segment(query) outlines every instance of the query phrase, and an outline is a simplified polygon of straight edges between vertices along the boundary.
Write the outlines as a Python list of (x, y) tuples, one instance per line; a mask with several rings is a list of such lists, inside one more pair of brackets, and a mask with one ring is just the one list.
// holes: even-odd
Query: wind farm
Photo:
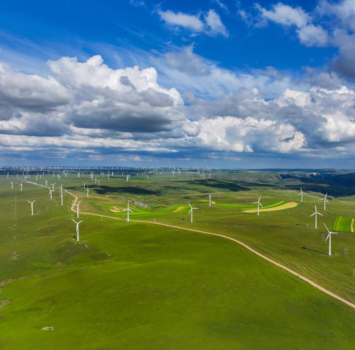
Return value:
[[(320, 332), (321, 336), (308, 340), (329, 349), (326, 332), (322, 333), (324, 319), (317, 316), (325, 312), (334, 312), (333, 322), (351, 322), (355, 308), (355, 300), (351, 291), (355, 281), (353, 274), (355, 239), (350, 232), (341, 232), (332, 237), (336, 231), (327, 229), (338, 222), (341, 215), (350, 217), (355, 208), (349, 188), (342, 188), (345, 197), (327, 197), (327, 208), (323, 214), (316, 210), (322, 193), (308, 188), (301, 203), (296, 203), (299, 197), (294, 180), (279, 180), (278, 185), (266, 189), (261, 185), (274, 180), (275, 172), (256, 171), (253, 183), (246, 181), (249, 171), (214, 170), (210, 178), (201, 179), (198, 169), (180, 169), (173, 175), (164, 169), (133, 169), (141, 173), (149, 173), (149, 177), (132, 175), (130, 181), (117, 170), (109, 178), (96, 169), (89, 169), (98, 177), (102, 177), (100, 186), (89, 178), (88, 170), (82, 168), (78, 179), (76, 169), (67, 170), (67, 177), (61, 176), (62, 199), (57, 195), (50, 199), (45, 179), (51, 177), (53, 171), (42, 170), (42, 179), (30, 180), (38, 170), (26, 170), (26, 181), (17, 178), (17, 171), (6, 170), (0, 181), (2, 219), (8, 228), (2, 237), (1, 251), (2, 263), (2, 293), (0, 301), (9, 300), (1, 311), (8, 321), (2, 323), (12, 342), (17, 342), (9, 328), (16, 330), (18, 324), (25, 329), (32, 345), (43, 341), (40, 335), (43, 329), (54, 330), (50, 338), (51, 344), (55, 344), (56, 332), (67, 322), (71, 322), (73, 312), (78, 315), (82, 312), (75, 300), (80, 294), (77, 283), (67, 285), (70, 274), (75, 279), (83, 268), (88, 278), (81, 277), (80, 287), (91, 291), (83, 300), (82, 306), (100, 313), (99, 318), (105, 319), (111, 313), (104, 310), (99, 296), (107, 288), (117, 291), (106, 296), (106, 304), (118, 312), (113, 317), (115, 325), (123, 317), (132, 317), (130, 328), (136, 321), (137, 305), (130, 305), (122, 315), (124, 299), (133, 297), (134, 286), (140, 286), (140, 298), (146, 302), (138, 314), (145, 319), (149, 315), (167, 331), (172, 322), (166, 322), (169, 313), (159, 314), (153, 311), (162, 300), (159, 296), (153, 297), (157, 288), (171, 304), (169, 311), (174, 314), (175, 306), (184, 309), (172, 291), (182, 288), (181, 297), (190, 299), (194, 306), (198, 299), (208, 298), (210, 307), (222, 296), (235, 312), (235, 320), (240, 319), (243, 308), (260, 315), (261, 309), (247, 299), (236, 304), (231, 301), (248, 290), (249, 297), (263, 301), (264, 309), (276, 308), (279, 317), (274, 326), (285, 324), (280, 306), (294, 303), (293, 297), (289, 299), (291, 290), (298, 295), (309, 315), (306, 319), (295, 311), (287, 317), (294, 330), (304, 326)], [(32, 319), (38, 318), (38, 311), (26, 312), (24, 291), (31, 285), (35, 292), (31, 298), (31, 306), (42, 309), (43, 287), (56, 290), (64, 297), (46, 297), (55, 308), (36, 322), (36, 327), (30, 330), (14, 315), (15, 307)], [(153, 276), (168, 273), (172, 268), (175, 275), (171, 287)], [(199, 315), (192, 328), (207, 319), (216, 320), (215, 315), (196, 310)], [(244, 339), (258, 339), (261, 333), (254, 333), (252, 321), (245, 329)], [(107, 274), (105, 285), (98, 283), (94, 289), (85, 286), (101, 274)], [(173, 259), (194, 260), (194, 267), (174, 266)], [(352, 327), (347, 334), (342, 327), (338, 342), (352, 341)], [(168, 265), (159, 263), (157, 272), (150, 271), (148, 264), (165, 260), (172, 259)], [(186, 327), (184, 313), (174, 319), (174, 327)], [(197, 283), (196, 277), (198, 281), (197, 294), (191, 299), (190, 290), (186, 288), (189, 283)], [(25, 190), (12, 190), (8, 181), (23, 182)], [(20, 208), (36, 201), (36, 215)], [(132, 271), (128, 266), (137, 260), (141, 262), (143, 270)], [(148, 337), (153, 343), (162, 336), (156, 328)], [(121, 340), (107, 334), (106, 339), (112, 344), (121, 344)], [(285, 335), (270, 342), (270, 349), (279, 342), (282, 347)], [(82, 330), (91, 330), (91, 319), (86, 317)], [(89, 198), (82, 184), (83, 177), (91, 189)], [(291, 345), (298, 342), (297, 338), (286, 333)], [(265, 282), (254, 269), (253, 264), (270, 282)], [(340, 190), (327, 185), (327, 193)], [(90, 299), (98, 301), (97, 308), (90, 305)], [(310, 295), (318, 301), (314, 304), (307, 301)], [(221, 277), (228, 287), (220, 289)], [(121, 276), (118, 285), (116, 277), (111, 279), (110, 274)], [(277, 299), (273, 299), (273, 288), (277, 288)], [(225, 319), (223, 328), (234, 321)], [(313, 223), (318, 214), (318, 229)], [(68, 315), (62, 320), (57, 317), (61, 314)], [(233, 279), (231, 271), (239, 271)], [(265, 323), (270, 319), (263, 312)], [(63, 174), (63, 170), (58, 169), (53, 172)], [(133, 342), (133, 348), (139, 348), (138, 343)], [(147, 279), (138, 278), (143, 272)], [(171, 190), (172, 184), (180, 191)], [(256, 289), (250, 288), (257, 280)], [(211, 339), (207, 334), (200, 339)], [(212, 259), (215, 253), (219, 263)], [(30, 225), (31, 235), (26, 234)], [(64, 295), (72, 298), (71, 303)], [(210, 206), (212, 197), (215, 204)]]

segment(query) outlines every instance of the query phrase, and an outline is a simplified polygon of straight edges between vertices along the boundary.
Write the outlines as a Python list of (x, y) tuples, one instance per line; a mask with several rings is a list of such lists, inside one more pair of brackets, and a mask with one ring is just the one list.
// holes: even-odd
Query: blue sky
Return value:
[(233, 0), (185, 1), (122, 0), (118, 1), (26, 1), (12, 0), (0, 2), (0, 165), (24, 164), (28, 165), (57, 164), (158, 166), (162, 165), (242, 167), (355, 167), (353, 159), (355, 128), (354, 102), (355, 2), (350, 0), (332, 1), (237, 1)]

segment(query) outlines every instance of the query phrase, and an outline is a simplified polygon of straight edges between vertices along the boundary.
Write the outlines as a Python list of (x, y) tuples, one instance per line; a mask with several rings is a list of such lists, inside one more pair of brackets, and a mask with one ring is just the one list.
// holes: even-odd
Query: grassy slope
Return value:
[[(236, 349), (274, 348), (291, 349), (351, 349), (354, 342), (354, 311), (271, 265), (261, 260), (237, 245), (220, 239), (171, 229), (164, 229), (142, 224), (129, 224), (86, 216), (81, 227), (82, 244), (73, 244), (74, 227), (68, 211), (70, 198), (66, 197), (66, 206), (62, 208), (49, 201), (46, 190), (31, 188), (22, 193), (17, 192), (17, 221), (12, 216), (14, 193), (1, 187), (1, 221), (6, 229), (0, 237), (0, 280), (36, 273), (47, 274), (64, 269), (56, 274), (13, 281), (3, 287), (0, 298), (11, 300), (10, 304), (1, 309), (0, 342), (3, 349), (61, 349), (66, 348), (87, 349)], [(307, 228), (293, 229), (294, 219), (277, 212), (257, 218), (223, 207), (219, 212), (205, 204), (194, 217), (199, 221), (194, 227), (232, 234), (242, 237), (261, 250), (301, 270), (309, 264), (310, 275), (325, 281), (332, 276), (343, 277), (343, 267), (354, 258), (337, 256), (331, 263), (323, 255), (300, 249), (298, 241), (310, 246), (321, 243)], [(187, 213), (169, 213), (159, 219), (182, 225), (190, 225), (183, 220)], [(42, 211), (40, 215), (30, 218), (28, 199), (37, 199), (35, 212)], [(156, 206), (176, 201), (177, 197), (156, 198)], [(238, 202), (247, 202), (255, 193), (238, 193)], [(221, 193), (220, 197), (226, 202), (236, 201), (234, 197)], [(353, 280), (341, 283), (339, 288), (343, 293), (348, 282), (351, 287)], [(44, 326), (55, 326), (55, 331), (39, 331)], [(15, 248), (20, 257), (16, 261), (10, 258)], [(265, 191), (264, 195), (274, 202), (274, 193)], [(304, 207), (299, 214), (303, 217), (309, 208)], [(83, 208), (91, 209), (88, 201), (83, 203)], [(188, 193), (188, 197), (198, 198), (199, 194)], [(324, 280), (324, 268), (331, 270)], [(333, 245), (339, 250), (340, 237)], [(329, 282), (325, 285), (332, 287), (335, 281)], [(15, 231), (17, 240), (12, 240)], [(14, 221), (18, 226), (14, 232)]]

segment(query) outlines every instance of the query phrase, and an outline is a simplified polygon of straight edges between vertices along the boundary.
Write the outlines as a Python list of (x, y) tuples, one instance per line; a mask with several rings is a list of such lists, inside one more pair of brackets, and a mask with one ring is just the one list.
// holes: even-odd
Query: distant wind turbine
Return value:
[(127, 211), (127, 220), (125, 221), (129, 222), (130, 221), (129, 214), (129, 213), (133, 211), (129, 208), (129, 201), (127, 201), (127, 209), (122, 210), (125, 211)]
[(300, 199), (301, 199), (301, 203), (303, 203), (303, 197), (304, 193), (301, 187), (300, 190), (299, 196), (301, 196)]
[(61, 200), (61, 206), (63, 206), (63, 194), (60, 194)]
[(211, 194), (209, 194), (209, 207), (211, 207)]
[(319, 215), (323, 216), (321, 213), (317, 212), (317, 207), (315, 204), (315, 211), (314, 213), (310, 215), (310, 217), (315, 216), (315, 227), (317, 230), (317, 215)]
[(23, 185), (22, 181), (19, 185), (21, 189), (22, 192), (23, 190)]
[(32, 201), (33, 202), (29, 201), (27, 202), (31, 204), (31, 214), (33, 217), (34, 213), (34, 203), (36, 200)]
[(83, 223), (83, 220), (78, 222), (76, 222), (73, 218), (72, 220), (76, 225), (76, 231), (77, 237), (77, 241), (79, 241), (79, 226), (82, 221)]
[(11, 186), (11, 189), (13, 189), (14, 182), (10, 182)]
[(326, 203), (330, 203), (329, 202), (327, 199), (327, 195), (326, 193), (324, 197), (319, 199), (319, 200), (323, 201), (324, 207), (324, 211), (326, 211)]
[(325, 224), (324, 225), (328, 232), (328, 236), (326, 238), (327, 241), (329, 238), (329, 251), (328, 255), (331, 256), (331, 235), (334, 234), (339, 234), (336, 232), (329, 231), (329, 230)]
[(50, 200), (52, 200), (52, 195), (53, 191), (51, 188), (49, 191)]
[(190, 210), (188, 214), (191, 214), (191, 223), (193, 223), (193, 210), (197, 210), (199, 208), (195, 208), (191, 206), (190, 202), (188, 203), (190, 207)]
[(76, 204), (77, 208), (77, 218), (79, 218), (79, 208), (81, 201), (80, 201)]
[(253, 204), (257, 204), (257, 213), (258, 217), (260, 213), (260, 206), (263, 207), (263, 206), (260, 201), (261, 200), (261, 196), (260, 196), (257, 202), (251, 203)]

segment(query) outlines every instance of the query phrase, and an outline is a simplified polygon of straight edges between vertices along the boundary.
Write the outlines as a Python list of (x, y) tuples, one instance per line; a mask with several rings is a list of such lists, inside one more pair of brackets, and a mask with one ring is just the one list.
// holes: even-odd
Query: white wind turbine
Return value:
[(122, 211), (127, 211), (127, 220), (125, 221), (129, 222), (130, 221), (129, 217), (129, 213), (132, 212), (133, 212), (129, 207), (129, 201), (127, 201), (127, 209), (126, 209)]
[(53, 183), (49, 184), (52, 186), (52, 191), (54, 191), (54, 187), (56, 183), (52, 184)]
[(100, 184), (101, 180), (97, 180), (98, 186), (100, 186)]
[(48, 181), (46, 179), (45, 181), (45, 185), (47, 188), (48, 185)]
[(63, 194), (60, 194), (61, 200), (61, 206), (63, 206)]
[(301, 196), (300, 199), (301, 199), (301, 203), (303, 203), (303, 197), (304, 193), (301, 187), (300, 190), (299, 196)]
[(317, 230), (317, 215), (319, 215), (323, 216), (321, 213), (317, 212), (317, 207), (315, 204), (315, 211), (314, 213), (310, 215), (310, 217), (315, 216), (315, 227)]
[(193, 210), (197, 210), (199, 208), (195, 208), (191, 206), (190, 202), (188, 203), (190, 207), (190, 210), (188, 214), (192, 213), (191, 214), (191, 223), (193, 223)]
[(209, 194), (209, 207), (211, 207), (211, 194)]
[(81, 201), (80, 201), (76, 204), (77, 208), (77, 218), (79, 218), (80, 205)]
[(50, 200), (52, 200), (52, 196), (53, 190), (51, 189), (49, 189), (49, 192)]
[(85, 190), (86, 188), (86, 182), (83, 182), (83, 186)]
[(13, 189), (14, 182), (10, 182), (11, 186), (11, 189)]
[(324, 225), (326, 228), (328, 232), (328, 236), (326, 238), (327, 241), (329, 238), (329, 251), (328, 255), (331, 256), (331, 235), (334, 234), (339, 234), (336, 232), (329, 231), (329, 230), (325, 224)]
[(330, 203), (329, 202), (327, 199), (327, 195), (326, 193), (324, 197), (319, 199), (319, 200), (323, 201), (324, 207), (324, 211), (326, 211), (326, 203)]
[(78, 222), (76, 222), (73, 218), (72, 220), (76, 225), (76, 231), (77, 237), (77, 241), (79, 241), (79, 226), (82, 221), (83, 223), (83, 220)]
[(22, 192), (23, 190), (23, 185), (22, 181), (19, 185), (21, 189)]
[(61, 183), (60, 190), (60, 195), (64, 194), (63, 193), (63, 186)]
[(89, 187), (87, 187), (86, 190), (87, 198), (89, 198)]
[(261, 196), (260, 196), (257, 202), (251, 203), (253, 204), (257, 204), (257, 213), (258, 217), (260, 213), (260, 206), (263, 207), (263, 206), (260, 201), (261, 200)]
[(129, 180), (129, 175), (127, 175), (126, 178), (126, 182), (130, 181)]
[(32, 201), (33, 202), (29, 201), (27, 202), (31, 204), (31, 214), (33, 217), (34, 213), (34, 203), (36, 200)]

